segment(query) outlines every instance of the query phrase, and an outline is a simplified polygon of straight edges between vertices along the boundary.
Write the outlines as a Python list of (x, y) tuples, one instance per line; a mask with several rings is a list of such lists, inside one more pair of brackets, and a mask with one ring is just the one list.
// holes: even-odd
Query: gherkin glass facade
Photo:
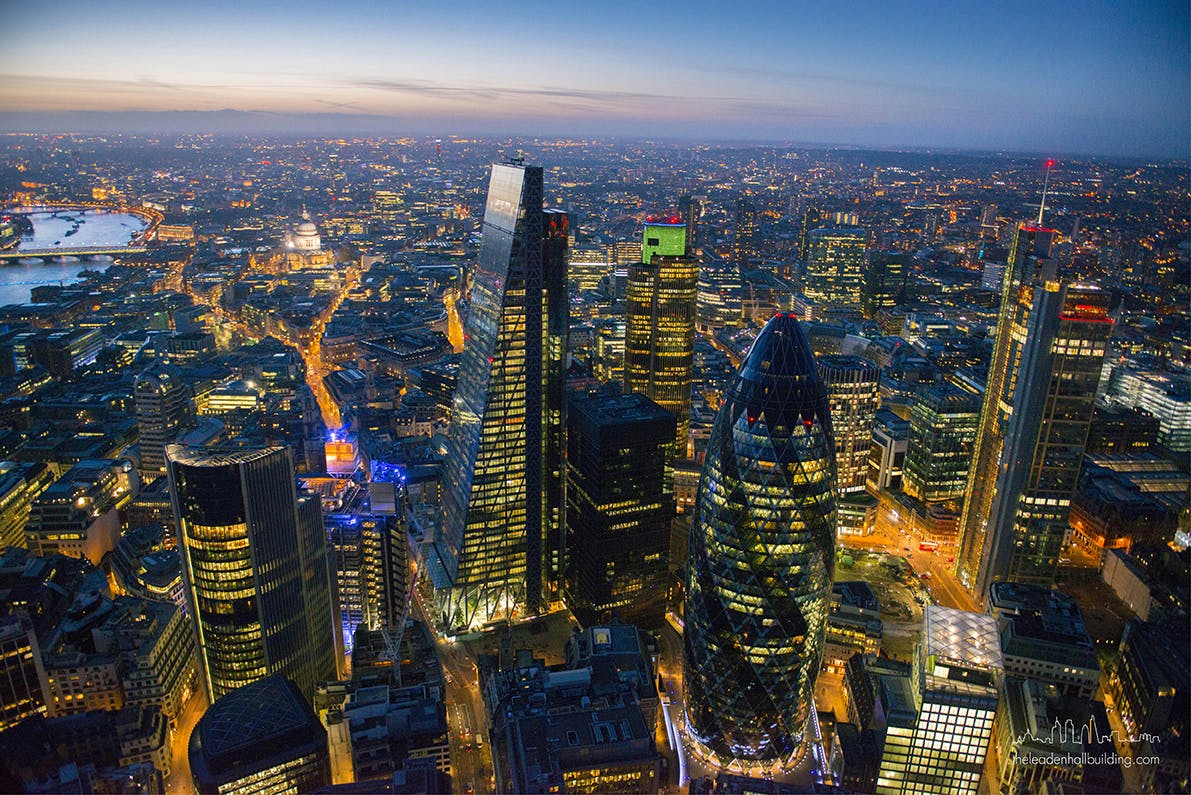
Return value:
[(828, 398), (805, 335), (793, 316), (777, 315), (764, 327), (728, 388), (714, 424), (698, 490), (690, 535), (686, 577), (684, 672), (687, 723), (696, 740), (723, 765), (785, 767), (801, 757), (821, 659), (834, 565), (836, 476)]

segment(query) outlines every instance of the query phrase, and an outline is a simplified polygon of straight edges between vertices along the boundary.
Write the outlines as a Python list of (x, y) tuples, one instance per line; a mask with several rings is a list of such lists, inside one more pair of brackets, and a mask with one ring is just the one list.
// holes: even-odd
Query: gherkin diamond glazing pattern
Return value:
[(686, 575), (684, 674), (688, 726), (697, 740), (723, 763), (784, 765), (800, 757), (821, 659), (834, 563), (836, 474), (827, 393), (816, 372), (814, 357), (802, 329), (792, 316), (777, 315), (764, 327), (728, 388), (714, 424), (700, 480), (691, 530)]

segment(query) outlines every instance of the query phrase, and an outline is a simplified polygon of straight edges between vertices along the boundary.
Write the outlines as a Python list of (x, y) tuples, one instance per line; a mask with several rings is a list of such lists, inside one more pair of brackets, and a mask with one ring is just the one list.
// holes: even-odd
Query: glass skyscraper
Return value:
[(807, 297), (826, 306), (845, 307), (856, 307), (860, 306), (861, 286), (867, 255), (865, 231), (859, 227), (818, 228), (808, 233), (808, 253), (804, 278), (804, 292)]
[(861, 294), (862, 300), (862, 313), (865, 318), (874, 318), (881, 311), (893, 308), (904, 299), (910, 268), (914, 262), (911, 254), (895, 252), (874, 252), (867, 268), (864, 272)]
[(783, 767), (801, 756), (821, 660), (834, 564), (836, 478), (827, 390), (819, 379), (809, 341), (793, 315), (777, 315), (766, 324), (728, 386), (713, 426), (696, 498), (687, 558), (684, 646), (685, 697), (689, 731), (722, 765)]
[(193, 450), (177, 444), (166, 447), (171, 495), (179, 533), (178, 545), (189, 610), (195, 624), (201, 676), (210, 702), (233, 690), (276, 673), (290, 678), (309, 699), (317, 682), (337, 675), (336, 644), (327, 549), (319, 497), (297, 495), (290, 451), (283, 447), (225, 451)]
[(943, 502), (963, 499), (975, 441), (981, 402), (980, 395), (947, 383), (921, 387), (917, 390), (910, 420), (910, 428), (902, 491), (925, 502)]
[(641, 394), (601, 395), (575, 397), (569, 405), (567, 444), (568, 479), (567, 486), (566, 602), (584, 627), (613, 618), (643, 626), (660, 626), (666, 593), (671, 524), (675, 512), (673, 492), (667, 481), (667, 471), (672, 466), (675, 417)]
[(449, 630), (476, 628), (497, 619), (536, 613), (557, 597), (563, 522), (564, 371), (568, 320), (566, 285), (567, 214), (542, 210), (543, 168), (516, 162), (492, 166), (479, 259), (472, 274), (472, 298), (454, 403), (442, 488), (443, 516), (441, 530), (425, 554), (440, 617)]
[(838, 489), (840, 493), (862, 492), (865, 488), (874, 421), (880, 404), (880, 368), (876, 363), (859, 356), (830, 355), (820, 357), (817, 361), (819, 375), (828, 392), (835, 450)]
[(743, 197), (737, 200), (735, 211), (735, 235), (733, 245), (733, 262), (740, 267), (746, 266), (757, 256), (758, 228), (757, 206), (749, 199)]
[(1062, 283), (1048, 254), (1055, 231), (1025, 224), (1018, 228), (1003, 286), (1001, 309), (960, 528), (957, 575), (978, 596), (983, 596), (992, 582), (1002, 580), (1052, 584), (1067, 527), (1071, 499), (1075, 490), (1112, 322), (1108, 316), (1110, 294), (1097, 288)]
[(624, 381), (625, 391), (644, 395), (672, 413), (676, 420), (675, 454), (678, 459), (686, 459), (690, 420), (691, 392), (698, 285), (698, 262), (687, 250), (685, 224), (652, 222), (644, 227), (641, 262), (629, 265), (627, 282)]

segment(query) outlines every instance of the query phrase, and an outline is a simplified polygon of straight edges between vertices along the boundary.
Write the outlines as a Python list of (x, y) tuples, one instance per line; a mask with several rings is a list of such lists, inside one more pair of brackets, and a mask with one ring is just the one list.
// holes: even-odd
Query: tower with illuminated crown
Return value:
[(1112, 324), (1108, 316), (1111, 294), (1096, 287), (1066, 283), (1058, 276), (1049, 250), (1056, 232), (1038, 225), (1022, 224), (1017, 229), (1003, 283), (1001, 308), (960, 526), (956, 567), (961, 582), (982, 599), (993, 581), (1006, 580), (1049, 585), (1053, 583), (1093, 412), (1095, 396)]
[(492, 165), (479, 259), (472, 277), (472, 298), (452, 415), (442, 487), (443, 516), (441, 530), (425, 554), (440, 620), (449, 631), (477, 628), (495, 620), (538, 613), (555, 597), (561, 572), (560, 551), (564, 507), (562, 496), (562, 436), (564, 432), (564, 373), (568, 311), (565, 286), (568, 215), (542, 209), (543, 168), (516, 162)]
[(816, 677), (820, 669), (834, 565), (836, 478), (828, 394), (819, 377), (808, 340), (793, 315), (777, 315), (766, 324), (727, 389), (713, 427), (699, 485), (690, 534), (686, 576), (684, 651), (685, 704), (689, 728), (697, 741), (724, 766), (779, 768), (793, 763), (804, 751)]
[(686, 458), (690, 418), (695, 329), (697, 306), (698, 263), (687, 248), (687, 227), (676, 217), (665, 221), (651, 221), (644, 226), (641, 262), (629, 266), (626, 293), (626, 317), (624, 379), (625, 391), (644, 395), (674, 415), (676, 422), (675, 454), (678, 460)]

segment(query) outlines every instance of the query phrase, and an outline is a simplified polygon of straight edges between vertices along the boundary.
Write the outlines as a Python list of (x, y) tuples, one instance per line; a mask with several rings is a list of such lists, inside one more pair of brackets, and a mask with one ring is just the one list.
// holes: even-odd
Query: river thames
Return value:
[[(23, 236), (18, 246), (18, 251), (44, 252), (55, 248), (108, 247), (116, 248), (128, 244), (147, 227), (147, 221), (133, 214), (82, 209), (61, 209), (34, 212), (27, 215), (33, 226), (32, 234)], [(30, 303), (30, 290), (35, 286), (50, 284), (68, 284), (78, 281), (78, 274), (84, 270), (105, 270), (113, 261), (109, 255), (86, 260), (73, 257), (53, 259), (48, 255), (32, 255), (28, 258), (0, 264), (0, 305)]]

